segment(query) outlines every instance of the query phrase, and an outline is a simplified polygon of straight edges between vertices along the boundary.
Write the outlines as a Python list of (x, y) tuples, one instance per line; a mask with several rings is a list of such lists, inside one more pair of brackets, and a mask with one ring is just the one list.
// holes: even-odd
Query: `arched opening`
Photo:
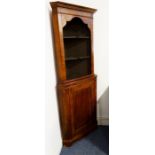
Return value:
[(76, 17), (77, 18), (74, 18), (65, 25), (63, 29), (64, 46), (65, 50), (65, 57), (67, 80), (72, 79), (84, 76), (90, 74), (91, 74), (91, 38), (90, 31), (87, 24), (84, 23), (81, 19)]

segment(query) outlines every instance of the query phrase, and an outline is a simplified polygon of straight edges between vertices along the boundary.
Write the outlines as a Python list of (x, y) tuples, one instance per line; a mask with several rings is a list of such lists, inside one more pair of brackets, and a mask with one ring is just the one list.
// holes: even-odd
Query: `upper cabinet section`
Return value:
[(80, 18), (76, 17), (75, 17), (64, 26), (63, 31), (64, 43), (65, 55), (66, 73), (67, 79), (73, 79), (87, 75), (91, 74), (91, 48), (90, 31), (86, 23), (85, 25), (81, 19)]
[(50, 2), (52, 9), (52, 20), (55, 48), (56, 67), (57, 75), (58, 82), (62, 82), (68, 80), (72, 80), (93, 74), (94, 74), (94, 69), (93, 48), (93, 13), (97, 10), (95, 9), (66, 3), (60, 2), (52, 2), (51, 4)]

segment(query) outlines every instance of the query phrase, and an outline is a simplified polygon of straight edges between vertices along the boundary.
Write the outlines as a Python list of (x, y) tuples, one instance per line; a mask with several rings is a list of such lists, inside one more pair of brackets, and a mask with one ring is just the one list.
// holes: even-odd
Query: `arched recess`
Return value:
[(68, 22), (70, 22), (74, 19), (78, 19), (82, 21), (84, 25), (85, 23), (91, 31), (91, 29), (92, 25), (90, 21), (90, 18), (79, 16), (81, 17), (75, 17), (71, 15), (64, 15), (66, 16), (61, 16), (62, 22), (61, 20), (62, 24), (61, 22), (63, 28), (64, 27), (66, 26)]
[(71, 34), (69, 33), (73, 33), (74, 36), (74, 34), (77, 35), (81, 35), (82, 32), (84, 36), (85, 34), (86, 36), (90, 35), (90, 31), (89, 24), (85, 23), (81, 18), (75, 17), (70, 20), (71, 21), (66, 21), (65, 25), (63, 27), (63, 33), (64, 35), (68, 35), (68, 33)]
[(65, 78), (69, 79), (72, 79), (84, 76), (91, 74), (91, 33), (89, 28), (88, 25), (83, 22), (83, 20), (77, 17), (73, 18), (72, 19), (72, 20), (67, 22), (63, 28), (64, 50), (65, 48), (65, 60), (67, 77)]

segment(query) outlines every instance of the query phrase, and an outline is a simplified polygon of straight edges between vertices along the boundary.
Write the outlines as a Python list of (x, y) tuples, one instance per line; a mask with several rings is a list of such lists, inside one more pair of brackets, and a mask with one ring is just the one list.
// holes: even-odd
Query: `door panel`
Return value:
[(63, 140), (63, 144), (67, 146), (71, 145), (74, 141), (76, 141), (81, 138), (95, 129), (97, 124), (96, 119), (96, 77), (91, 76), (80, 80), (74, 81), (70, 81), (63, 84), (58, 85), (59, 110), (61, 113), (61, 118), (60, 116), (62, 132)]
[[(81, 130), (87, 126), (92, 120), (93, 117), (94, 119), (94, 113), (95, 115), (97, 114), (93, 112), (97, 110), (95, 109), (93, 109), (96, 104), (95, 101), (96, 101), (94, 93), (95, 89), (94, 90), (95, 82), (93, 81), (85, 84), (81, 84), (77, 85), (72, 88), (72, 100), (71, 100), (73, 116), (73, 127), (74, 133), (80, 132), (80, 130)], [(96, 116), (95, 117), (96, 119)]]

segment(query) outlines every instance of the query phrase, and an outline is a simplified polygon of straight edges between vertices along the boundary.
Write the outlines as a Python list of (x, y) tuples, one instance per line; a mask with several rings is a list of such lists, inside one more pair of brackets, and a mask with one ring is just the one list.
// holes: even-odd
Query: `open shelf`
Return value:
[(81, 58), (90, 57), (90, 40), (88, 39), (66, 39), (64, 40), (65, 54), (65, 59), (72, 58)]
[(65, 53), (66, 74), (66, 79), (68, 80), (77, 78), (91, 74), (91, 38), (90, 31), (87, 25), (83, 23), (84, 22), (80, 19), (78, 18), (74, 18), (69, 22), (67, 22), (67, 23), (63, 29), (63, 37)]
[(64, 39), (89, 39), (89, 36), (64, 36)]
[(88, 75), (89, 74), (91, 74), (91, 70), (90, 65), (91, 61), (90, 63), (90, 59), (85, 59), (79, 60), (79, 59), (75, 61), (66, 61), (66, 63), (67, 71), (66, 69), (67, 75), (67, 79), (70, 80), (68, 79), (73, 79)]
[(91, 56), (84, 56), (80, 57), (69, 57), (64, 60), (68, 61), (81, 60), (82, 60), (91, 58), (89, 57)]

